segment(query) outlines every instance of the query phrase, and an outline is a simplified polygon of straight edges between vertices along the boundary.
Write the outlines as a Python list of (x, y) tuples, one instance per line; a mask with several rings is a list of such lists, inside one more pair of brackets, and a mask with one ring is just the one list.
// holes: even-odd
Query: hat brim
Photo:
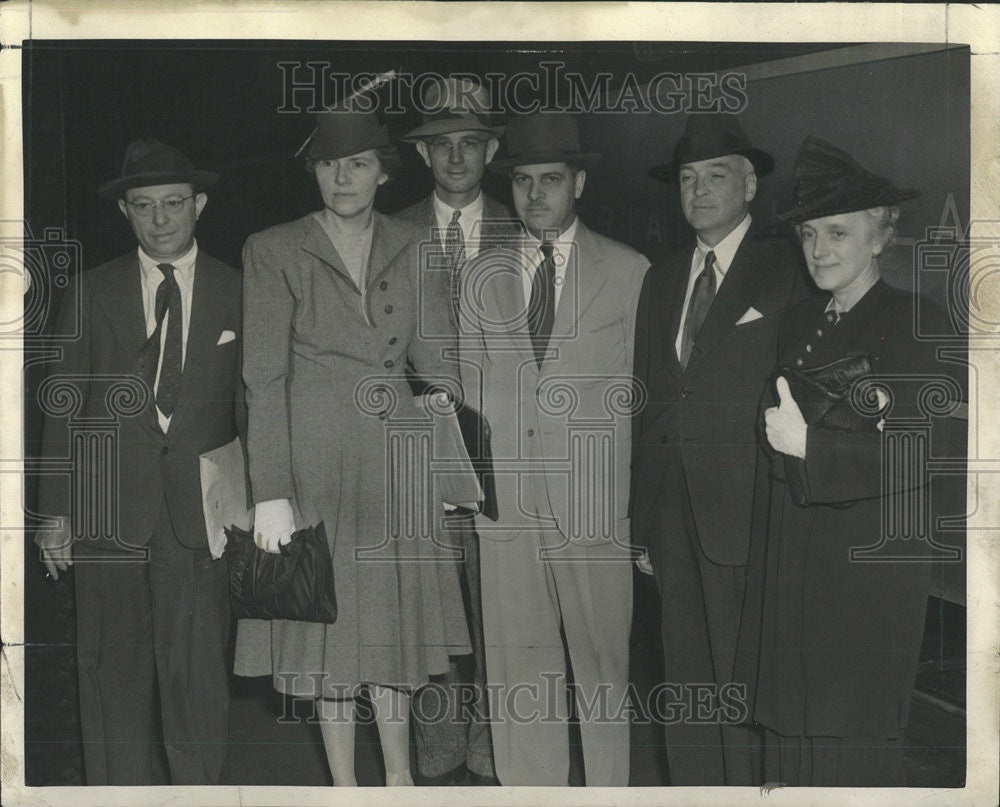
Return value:
[(733, 150), (693, 155), (681, 164), (675, 160), (655, 166), (648, 171), (649, 177), (657, 181), (667, 184), (676, 184), (681, 165), (726, 156), (733, 154), (746, 157), (754, 167), (755, 173), (758, 177), (763, 177), (772, 172), (775, 164), (772, 156), (766, 152), (755, 148), (747, 148), (745, 149)]
[(506, 127), (501, 125), (491, 127), (475, 121), (455, 119), (430, 121), (421, 125), (399, 138), (401, 142), (416, 143), (426, 138), (463, 131), (475, 131), (487, 133), (496, 138), (500, 138), (504, 133)]
[(127, 190), (139, 187), (150, 187), (171, 184), (189, 184), (199, 187), (207, 187), (213, 185), (218, 179), (218, 174), (211, 172), (199, 170), (185, 173), (140, 173), (118, 178), (107, 183), (99, 188), (98, 193), (102, 198), (114, 201), (120, 199)]
[(592, 165), (600, 161), (603, 156), (599, 153), (580, 153), (560, 151), (534, 151), (492, 160), (488, 166), (493, 171), (502, 172), (517, 166), (564, 162), (582, 165)]
[(777, 215), (778, 219), (794, 224), (799, 224), (809, 220), (844, 214), (893, 205), (921, 196), (923, 192), (913, 189), (894, 189), (884, 193), (859, 195), (852, 198), (835, 198), (820, 200), (811, 204), (801, 205)]

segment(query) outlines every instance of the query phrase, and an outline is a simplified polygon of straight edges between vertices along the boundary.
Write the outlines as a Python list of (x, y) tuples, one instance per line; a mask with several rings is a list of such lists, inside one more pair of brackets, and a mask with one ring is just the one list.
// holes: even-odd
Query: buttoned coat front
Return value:
[[(253, 500), (291, 499), (297, 526), (324, 522), (334, 562), (339, 612), (335, 625), (274, 621), (267, 635), (241, 630), (237, 658), (238, 674), (274, 673), (276, 689), (300, 695), (317, 695), (315, 676), (322, 673), (324, 694), (344, 697), (344, 688), (369, 682), (413, 688), (447, 669), (449, 653), (470, 652), (455, 563), (433, 541), (441, 505), (419, 497), (411, 450), (418, 444), (420, 420), (404, 371), (408, 363), (425, 379), (458, 389), (453, 357), (455, 338), (447, 317), (447, 288), (433, 276), (420, 280), (418, 232), (376, 212), (370, 258), (361, 288), (355, 285), (315, 214), (250, 236), (244, 248), (246, 347), (244, 367), (249, 413), (247, 443)], [(414, 493), (419, 506), (407, 508), (406, 493)]]

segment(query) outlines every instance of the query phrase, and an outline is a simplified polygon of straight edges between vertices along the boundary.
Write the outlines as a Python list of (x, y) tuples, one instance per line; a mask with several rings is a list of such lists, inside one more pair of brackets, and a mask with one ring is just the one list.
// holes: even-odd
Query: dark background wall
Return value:
[[(855, 154), (865, 166), (925, 195), (904, 207), (899, 246), (882, 264), (891, 283), (908, 288), (916, 283), (940, 304), (948, 304), (947, 271), (920, 270), (916, 244), (942, 220), (964, 231), (969, 217), (969, 51), (962, 47), (807, 71), (801, 58), (837, 49), (833, 44), (661, 43), (437, 43), (265, 42), (34, 42), (25, 43), (24, 80), (25, 219), (37, 239), (46, 228), (59, 228), (79, 246), (79, 257), (65, 267), (68, 277), (134, 248), (135, 241), (116, 206), (97, 197), (96, 187), (119, 173), (124, 148), (131, 139), (148, 134), (180, 148), (196, 165), (221, 173), (198, 227), (198, 240), (204, 250), (238, 267), (242, 244), (250, 233), (300, 216), (321, 205), (313, 181), (292, 156), (313, 127), (308, 113), (278, 113), (285, 103), (285, 76), (277, 63), (318, 61), (343, 72), (375, 72), (402, 67), (411, 72), (539, 72), (542, 61), (559, 61), (588, 78), (609, 71), (611, 94), (632, 74), (640, 84), (663, 71), (687, 74), (751, 66), (743, 124), (755, 143), (776, 156), (777, 170), (762, 182), (751, 212), (759, 223), (772, 224), (774, 213), (791, 206), (793, 157), (807, 133), (823, 137)], [(585, 149), (603, 152), (604, 160), (590, 171), (580, 211), (587, 224), (646, 253), (654, 262), (690, 238), (674, 190), (647, 178), (648, 167), (668, 159), (685, 122), (682, 114), (591, 114), (579, 118)], [(29, 783), (73, 784), (81, 781), (73, 658), (72, 576), (47, 582), (33, 552), (28, 551), (25, 570), (27, 659), (27, 758)], [(404, 175), (378, 197), (378, 208), (393, 213), (431, 191), (431, 176), (410, 146), (403, 145)], [(45, 366), (40, 361), (26, 367), (27, 419), (26, 454), (36, 453), (40, 422), (33, 394)], [(41, 296), (31, 328), (42, 333), (58, 302), (59, 288), (54, 283), (31, 292)], [(486, 192), (509, 203), (509, 189), (504, 178), (487, 172)], [(940, 570), (936, 579), (943, 589), (946, 570), (956, 598), (964, 592), (964, 569)], [(411, 110), (388, 118), (394, 137), (418, 123)], [(753, 70), (785, 59), (786, 70)], [(34, 502), (34, 479), (27, 480), (27, 508)]]

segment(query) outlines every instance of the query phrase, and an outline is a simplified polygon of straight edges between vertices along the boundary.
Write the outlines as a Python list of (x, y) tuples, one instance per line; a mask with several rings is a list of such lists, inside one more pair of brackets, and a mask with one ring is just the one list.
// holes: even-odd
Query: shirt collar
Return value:
[(456, 209), (461, 210), (461, 215), (458, 222), (466, 227), (482, 216), (484, 204), (481, 190), (476, 198), (463, 208), (454, 208), (447, 204), (439, 198), (435, 190), (432, 196), (435, 215), (438, 224), (444, 227), (449, 225)]
[[(185, 254), (169, 263), (175, 268), (175, 276), (179, 275), (178, 281), (190, 282), (192, 278), (198, 250), (196, 239), (190, 248)], [(158, 269), (158, 265), (164, 261), (158, 261), (150, 256), (139, 245), (138, 254), (141, 270), (145, 280), (150, 280), (155, 278), (158, 282), (163, 276), (162, 272)]]
[[(578, 223), (580, 218), (576, 216), (571, 225), (552, 242), (556, 252), (564, 255), (568, 252), (574, 241)], [(542, 241), (529, 232), (531, 231), (525, 230), (524, 250), (529, 255), (534, 254), (542, 246)]]
[(696, 263), (701, 264), (706, 254), (710, 251), (714, 252), (716, 260), (715, 266), (724, 277), (738, 249), (751, 225), (751, 217), (748, 213), (743, 220), (721, 241), (713, 247), (708, 246), (698, 237), (697, 242), (697, 249), (700, 255), (700, 260)]

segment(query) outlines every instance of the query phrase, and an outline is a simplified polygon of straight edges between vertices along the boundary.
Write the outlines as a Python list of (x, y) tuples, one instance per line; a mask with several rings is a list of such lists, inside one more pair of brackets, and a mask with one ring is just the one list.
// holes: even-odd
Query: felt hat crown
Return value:
[(491, 124), (491, 96), (486, 88), (467, 78), (449, 77), (430, 84), (423, 93), (422, 104), (424, 111), (421, 125), (406, 134), (401, 140), (408, 142), (414, 142), (434, 136), (462, 131), (480, 131), (499, 138), (503, 133), (504, 127)]
[(315, 114), (316, 128), (312, 134), (298, 151), (296, 157), (305, 150), (308, 157), (313, 160), (334, 160), (391, 144), (387, 127), (380, 122), (375, 112), (362, 112), (349, 109), (333, 109)]
[(794, 166), (796, 179), (794, 208), (777, 216), (792, 223), (800, 223), (807, 220), (895, 204), (922, 195), (918, 190), (898, 188), (889, 180), (866, 170), (846, 152), (817, 137), (809, 136), (803, 141)]
[(774, 160), (769, 154), (753, 146), (735, 115), (721, 113), (696, 113), (688, 117), (684, 134), (678, 141), (670, 161), (653, 167), (649, 171), (649, 177), (665, 183), (676, 183), (679, 170), (682, 165), (734, 154), (744, 156), (750, 161), (759, 177), (765, 176), (773, 170)]
[(197, 187), (205, 187), (214, 184), (219, 177), (216, 173), (195, 169), (191, 161), (175, 148), (152, 138), (141, 138), (130, 142), (126, 149), (120, 176), (102, 185), (98, 192), (101, 197), (112, 200), (120, 199), (126, 191), (133, 188), (180, 183), (189, 183)]
[(515, 166), (557, 162), (565, 162), (586, 165), (598, 162), (601, 158), (601, 154), (581, 151), (578, 124), (573, 116), (561, 112), (538, 112), (517, 117), (510, 121), (506, 128), (506, 155), (489, 163), (491, 169), (501, 171)]

